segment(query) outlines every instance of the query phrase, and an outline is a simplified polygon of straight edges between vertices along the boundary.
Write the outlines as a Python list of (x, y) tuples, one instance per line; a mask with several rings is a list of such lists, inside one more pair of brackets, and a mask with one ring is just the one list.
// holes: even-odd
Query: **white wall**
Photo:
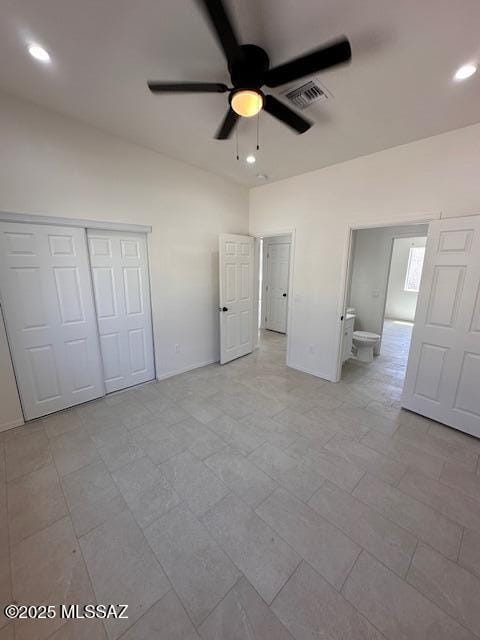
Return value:
[[(149, 238), (154, 333), (158, 375), (163, 376), (217, 360), (219, 355), (218, 334), (218, 235), (225, 232), (244, 233), (248, 230), (248, 189), (214, 175), (104, 133), (72, 119), (5, 95), (0, 95), (0, 210), (153, 225), (153, 232)], [(181, 353), (175, 354), (174, 344), (180, 344)], [(0, 370), (5, 368), (5, 362), (0, 362)]]
[(279, 230), (296, 228), (295, 255), (293, 269), (293, 305), (289, 335), (290, 347), (289, 364), (328, 379), (336, 379), (341, 307), (343, 303), (344, 274), (347, 252), (347, 232), (349, 224), (368, 225), (398, 224), (408, 218), (417, 221), (440, 216), (457, 216), (480, 213), (480, 181), (477, 176), (480, 163), (480, 124), (444, 134), (253, 189), (250, 194), (250, 232), (270, 233)]
[(407, 238), (398, 238), (394, 240), (387, 295), (385, 314), (385, 318), (414, 322), (418, 294), (417, 292), (405, 291), (405, 281), (411, 247), (424, 247), (426, 244), (426, 236), (421, 237)]
[(406, 225), (404, 226), (380, 227), (354, 231), (354, 245), (351, 286), (348, 301), (348, 305), (356, 308), (355, 330), (368, 331), (382, 335), (391, 257), (394, 238), (401, 236), (419, 236), (428, 232), (428, 225)]

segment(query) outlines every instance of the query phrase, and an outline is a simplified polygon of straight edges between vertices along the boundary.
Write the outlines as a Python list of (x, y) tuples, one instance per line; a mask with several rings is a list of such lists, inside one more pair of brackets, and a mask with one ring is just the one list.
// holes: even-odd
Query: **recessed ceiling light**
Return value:
[(42, 62), (50, 62), (51, 59), (49, 54), (43, 47), (33, 44), (28, 47), (28, 51), (33, 58)]
[(251, 154), (246, 157), (246, 162), (249, 164), (254, 164), (256, 161), (255, 155)]
[(470, 63), (460, 67), (456, 72), (454, 78), (458, 81), (464, 80), (472, 76), (477, 70), (477, 64)]

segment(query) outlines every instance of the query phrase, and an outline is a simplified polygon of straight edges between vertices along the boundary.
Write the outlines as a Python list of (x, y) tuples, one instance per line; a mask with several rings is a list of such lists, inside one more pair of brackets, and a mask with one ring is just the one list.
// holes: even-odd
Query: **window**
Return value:
[(420, 285), (422, 271), (425, 253), (425, 247), (410, 247), (409, 256), (407, 269), (404, 288), (405, 292), (414, 292), (418, 293)]

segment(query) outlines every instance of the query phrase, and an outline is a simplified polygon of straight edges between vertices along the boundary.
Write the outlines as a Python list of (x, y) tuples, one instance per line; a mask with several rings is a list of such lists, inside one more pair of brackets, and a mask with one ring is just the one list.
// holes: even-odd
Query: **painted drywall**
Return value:
[(354, 249), (352, 257), (352, 268), (350, 292), (347, 306), (356, 308), (355, 330), (368, 331), (382, 335), (388, 283), (394, 238), (424, 235), (428, 233), (428, 225), (406, 225), (404, 226), (381, 227), (354, 231)]
[[(5, 211), (145, 224), (154, 228), (149, 238), (153, 320), (157, 374), (162, 377), (219, 360), (218, 316), (218, 236), (222, 233), (245, 233), (248, 229), (248, 192), (245, 187), (104, 133), (77, 121), (6, 95), (0, 95), (0, 210)], [(0, 366), (2, 370), (8, 365), (2, 360)], [(181, 352), (175, 353), (176, 343)]]
[(269, 233), (295, 228), (295, 252), (293, 268), (293, 288), (291, 320), (289, 332), (289, 365), (331, 380), (337, 379), (338, 350), (348, 249), (348, 226), (398, 224), (405, 221), (420, 221), (441, 216), (460, 216), (480, 213), (480, 181), (477, 176), (480, 163), (480, 125), (474, 125), (309, 173), (252, 189), (250, 193), (250, 229), (252, 233)]
[(421, 237), (407, 238), (397, 238), (394, 240), (388, 285), (386, 302), (385, 317), (390, 319), (407, 321), (412, 322), (414, 321), (418, 296), (418, 292), (405, 291), (405, 281), (409, 258), (410, 249), (413, 247), (425, 247), (426, 243), (426, 236)]
[(17, 391), (9, 350), (2, 313), (0, 308), (0, 431), (2, 431), (23, 424), (23, 417)]

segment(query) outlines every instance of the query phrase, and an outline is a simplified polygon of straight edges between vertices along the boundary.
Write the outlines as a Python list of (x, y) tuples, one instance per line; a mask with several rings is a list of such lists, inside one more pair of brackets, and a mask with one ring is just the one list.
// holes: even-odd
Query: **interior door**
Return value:
[(287, 332), (287, 303), (289, 276), (290, 254), (290, 242), (267, 242), (266, 249), (266, 288), (265, 292), (266, 298), (266, 313), (265, 328), (271, 330), (283, 333)]
[(151, 380), (155, 377), (147, 246), (146, 235), (88, 229), (88, 239), (100, 340), (100, 344), (107, 392), (115, 391)]
[(470, 434), (480, 437), (480, 216), (439, 220), (430, 224), (423, 271), (402, 402), (404, 407)]
[(228, 234), (220, 235), (219, 242), (220, 318), (220, 362), (223, 364), (251, 352), (253, 348), (253, 331), (254, 323), (253, 319), (254, 299), (254, 239), (248, 236)]
[(0, 288), (5, 319), (15, 371), (25, 418), (32, 419), (104, 395), (101, 365), (85, 234), (85, 229), (68, 227), (2, 222), (0, 226)]

